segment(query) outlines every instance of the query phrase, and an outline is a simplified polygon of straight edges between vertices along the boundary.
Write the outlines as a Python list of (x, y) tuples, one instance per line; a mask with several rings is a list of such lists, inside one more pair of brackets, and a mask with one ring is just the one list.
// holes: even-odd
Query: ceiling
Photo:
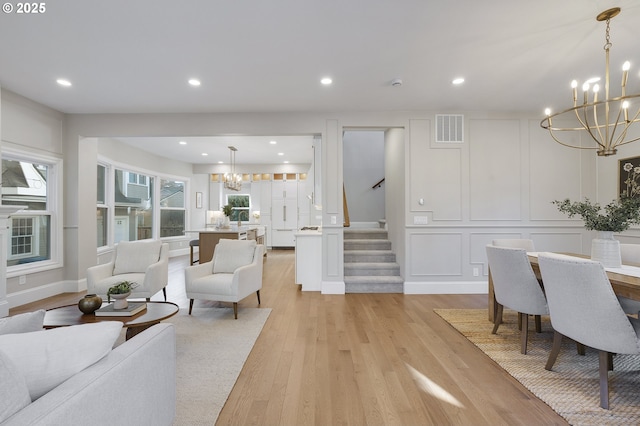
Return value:
[[(476, 111), (508, 111), (541, 114), (545, 107), (565, 108), (571, 103), (569, 81), (604, 75), (604, 24), (594, 20), (597, 13), (614, 6), (622, 7), (622, 13), (611, 21), (611, 42), (612, 87), (619, 87), (619, 67), (626, 58), (632, 62), (628, 92), (639, 90), (640, 52), (637, 48), (640, 3), (635, 0), (540, 0), (536, 1), (478, 0), (325, 0), (321, 1), (289, 0), (253, 1), (192, 0), (180, 2), (164, 0), (70, 0), (46, 2), (44, 14), (0, 13), (0, 86), (65, 113), (321, 112), (419, 110), (441, 112)], [(73, 85), (65, 88), (55, 83), (58, 78), (67, 78)], [(186, 81), (192, 77), (201, 80), (201, 87), (191, 87)], [(459, 75), (467, 80), (458, 87), (450, 82)], [(326, 75), (334, 80), (329, 87), (319, 83)], [(403, 85), (391, 86), (393, 79), (402, 79)]]
[(300, 135), (290, 136), (281, 136), (222, 136), (200, 137), (142, 137), (114, 138), (134, 147), (176, 160), (194, 164), (229, 164), (231, 151), (228, 147), (233, 145), (237, 150), (235, 156), (236, 164), (250, 165), (261, 164), (311, 164), (313, 156), (313, 136)]

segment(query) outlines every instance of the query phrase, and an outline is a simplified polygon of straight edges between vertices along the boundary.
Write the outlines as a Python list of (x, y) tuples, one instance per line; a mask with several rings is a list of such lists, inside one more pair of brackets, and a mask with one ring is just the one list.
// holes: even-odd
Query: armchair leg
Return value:
[(238, 309), (238, 304), (239, 303), (235, 302), (233, 304), (234, 315), (235, 319), (237, 319)]
[(545, 366), (545, 369), (551, 371), (554, 364), (561, 348), (562, 337), (564, 337), (560, 333), (554, 330), (554, 338), (552, 348), (549, 357)]
[(167, 299), (166, 286), (164, 288), (163, 286), (162, 292), (163, 290), (164, 300), (166, 303)]
[(261, 303), (260, 296), (260, 290), (258, 290), (256, 291), (258, 300), (258, 305), (262, 304)]
[(194, 303), (194, 299), (190, 299), (189, 308), (189, 310), (188, 314), (191, 315), (192, 311), (193, 303)]

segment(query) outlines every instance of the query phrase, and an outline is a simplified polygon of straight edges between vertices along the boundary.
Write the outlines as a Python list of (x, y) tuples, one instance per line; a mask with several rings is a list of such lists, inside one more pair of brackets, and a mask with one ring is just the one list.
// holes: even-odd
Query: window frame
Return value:
[[(64, 267), (63, 254), (63, 160), (59, 157), (29, 150), (12, 148), (3, 144), (0, 156), (2, 160), (14, 160), (47, 165), (47, 198), (45, 210), (27, 210), (17, 212), (11, 215), (10, 224), (14, 223), (11, 218), (40, 216), (39, 217), (49, 217), (50, 258), (49, 259), (22, 264), (7, 266), (6, 271), (7, 279), (22, 275), (36, 273)], [(8, 234), (7, 241), (8, 259), (10, 254), (12, 234)]]
[(102, 156), (98, 156), (98, 164), (106, 166), (109, 171), (107, 174), (107, 196), (109, 223), (110, 228), (107, 235), (108, 245), (97, 248), (98, 255), (112, 251), (115, 245), (114, 240), (115, 202), (114, 196), (115, 186), (115, 171), (118, 169), (128, 173), (135, 173), (137, 176), (137, 182), (132, 184), (139, 184), (139, 177), (141, 174), (146, 176), (153, 181), (153, 191), (152, 196), (153, 202), (152, 231), (152, 235), (151, 239), (159, 239), (165, 242), (179, 241), (189, 239), (186, 235), (166, 237), (160, 237), (160, 184), (161, 180), (166, 180), (179, 181), (184, 183), (185, 221), (185, 231), (189, 229), (191, 212), (189, 190), (191, 182), (189, 177), (161, 173), (157, 171), (150, 170), (113, 160), (107, 157)]

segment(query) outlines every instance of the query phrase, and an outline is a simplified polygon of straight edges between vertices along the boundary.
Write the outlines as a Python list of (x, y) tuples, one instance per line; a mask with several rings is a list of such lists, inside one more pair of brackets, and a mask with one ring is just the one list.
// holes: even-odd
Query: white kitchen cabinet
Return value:
[(298, 227), (298, 202), (297, 179), (289, 180), (275, 180), (271, 182), (272, 195), (271, 202), (271, 247), (295, 247), (295, 238), (294, 234)]

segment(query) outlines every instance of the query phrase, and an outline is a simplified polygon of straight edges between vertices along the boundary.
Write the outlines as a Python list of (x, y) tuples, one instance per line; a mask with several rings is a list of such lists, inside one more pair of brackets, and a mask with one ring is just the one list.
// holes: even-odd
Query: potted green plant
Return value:
[(108, 302), (110, 303), (111, 296), (115, 299), (114, 304), (114, 309), (123, 309), (127, 307), (128, 303), (126, 299), (131, 293), (132, 289), (136, 288), (138, 285), (137, 283), (128, 281), (123, 281), (109, 288), (107, 292)]
[(225, 221), (223, 225), (223, 228), (229, 228), (230, 226), (230, 217), (232, 213), (233, 209), (232, 205), (228, 204), (224, 206), (223, 205), (222, 211), (225, 216)]
[(621, 267), (619, 242), (613, 238), (613, 233), (626, 231), (631, 225), (640, 223), (640, 198), (634, 197), (629, 197), (622, 195), (619, 199), (615, 200), (603, 207), (598, 203), (593, 203), (587, 198), (579, 202), (573, 202), (569, 199), (555, 200), (551, 202), (556, 205), (559, 211), (567, 214), (569, 218), (580, 215), (586, 229), (598, 231), (598, 237), (592, 241), (592, 247), (591, 258), (602, 262), (605, 267)]

